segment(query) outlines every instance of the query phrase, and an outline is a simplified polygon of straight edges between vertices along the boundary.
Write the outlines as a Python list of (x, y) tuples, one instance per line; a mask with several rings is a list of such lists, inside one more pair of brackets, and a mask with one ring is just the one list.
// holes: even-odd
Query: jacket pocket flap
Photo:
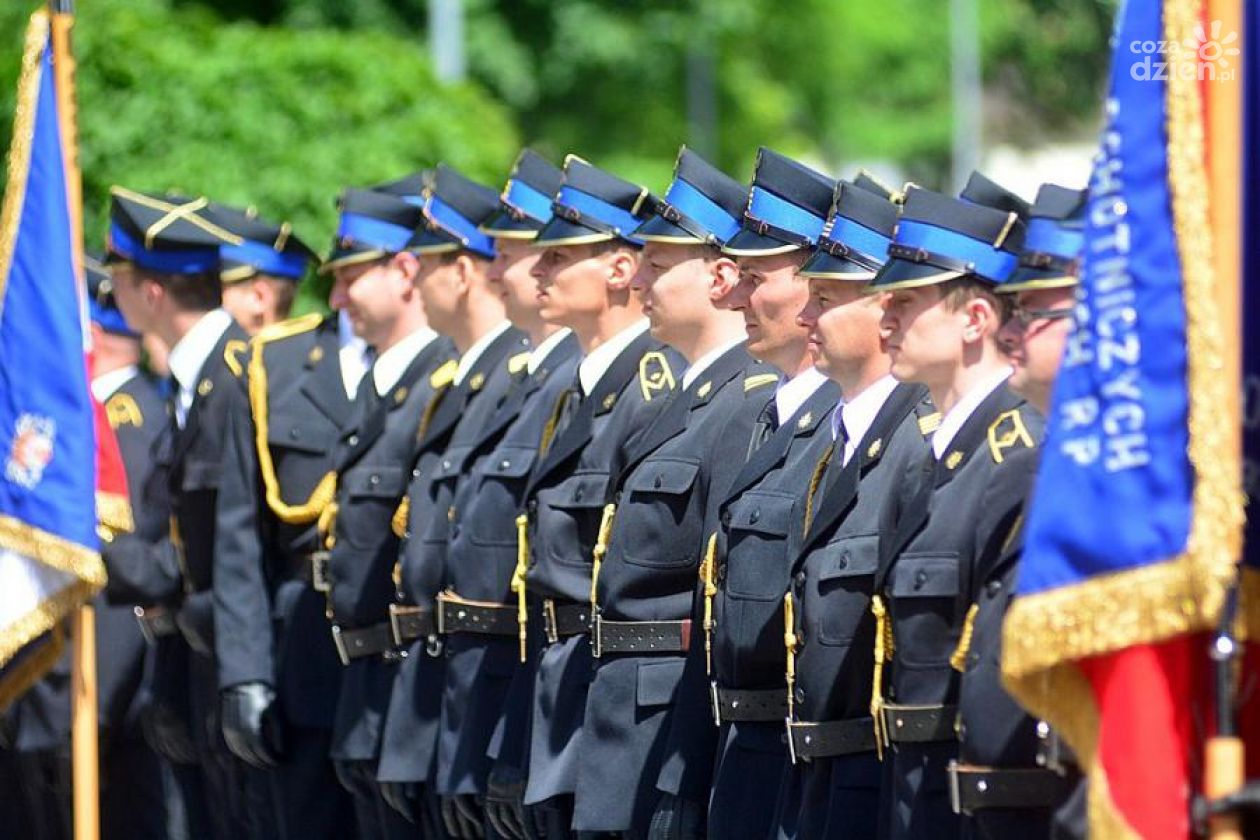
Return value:
[(874, 574), (878, 566), (879, 535), (862, 535), (848, 537), (830, 543), (826, 548), (826, 557), (820, 568), (819, 581), (825, 581), (840, 578)]
[(892, 593), (894, 597), (914, 598), (921, 597), (956, 597), (959, 593), (959, 556), (957, 552), (903, 554), (898, 560), (892, 574)]
[(346, 483), (349, 494), (353, 497), (392, 498), (401, 498), (405, 489), (405, 472), (401, 466), (365, 466), (342, 475), (341, 481)]
[(683, 659), (673, 659), (668, 661), (656, 662), (645, 662), (638, 665), (636, 698), (637, 706), (646, 707), (672, 704), (674, 700), (685, 663)]
[(731, 514), (731, 530), (751, 531), (774, 536), (784, 536), (790, 532), (795, 506), (793, 498), (785, 496), (749, 493), (732, 505)]
[(536, 458), (536, 450), (530, 449), (508, 449), (496, 453), (487, 460), (485, 468), (487, 474), (508, 478), (519, 478), (528, 475)]
[(606, 473), (575, 474), (560, 489), (551, 505), (561, 509), (576, 508), (596, 508), (603, 507), (607, 500), (609, 477)]
[(695, 462), (670, 459), (652, 459), (644, 462), (635, 469), (627, 482), (627, 489), (632, 492), (642, 492), (677, 495), (685, 493), (691, 488), (699, 469), (699, 464)]

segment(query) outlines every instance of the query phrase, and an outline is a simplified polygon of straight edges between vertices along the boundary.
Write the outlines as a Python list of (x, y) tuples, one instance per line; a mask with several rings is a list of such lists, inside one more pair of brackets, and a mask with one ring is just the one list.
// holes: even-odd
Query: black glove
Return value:
[(378, 784), (382, 797), (389, 806), (412, 824), (416, 824), (416, 800), (418, 785), (413, 782), (403, 782), (379, 781)]
[(259, 682), (250, 682), (233, 686), (223, 691), (221, 699), (222, 723), (223, 736), (230, 751), (240, 759), (257, 768), (264, 769), (275, 767), (281, 750), (277, 728), (274, 724), (272, 713), (276, 694), (269, 685)]
[(443, 822), (448, 833), (458, 840), (480, 840), (484, 835), (480, 810), (473, 796), (469, 794), (441, 796), (441, 811)]
[(510, 774), (497, 771), (490, 773), (485, 801), (486, 815), (497, 832), (509, 840), (529, 840), (530, 836), (528, 832), (523, 800), (527, 782), (523, 779), (509, 777), (519, 775), (514, 772)]
[(662, 794), (652, 817), (648, 833), (649, 840), (695, 840), (705, 837), (706, 809), (703, 804), (677, 797), (671, 794)]
[(145, 739), (155, 751), (175, 764), (195, 764), (197, 759), (187, 722), (170, 707), (158, 701), (153, 701), (147, 707), (142, 716), (142, 728)]

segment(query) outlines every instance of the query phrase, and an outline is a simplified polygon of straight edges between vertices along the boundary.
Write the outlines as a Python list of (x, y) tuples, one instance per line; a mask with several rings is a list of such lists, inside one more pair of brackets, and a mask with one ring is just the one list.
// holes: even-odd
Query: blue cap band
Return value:
[(505, 203), (544, 224), (552, 218), (552, 201), (551, 197), (523, 182), (512, 178), (508, 183), (505, 193), (501, 198)]
[(492, 259), (496, 256), (494, 239), (478, 230), (476, 225), (456, 210), (435, 195), (431, 195), (425, 206), (426, 218), (434, 225), (444, 232), (456, 237), (464, 248)]
[(97, 324), (105, 331), (138, 339), (138, 334), (130, 328), (121, 312), (115, 308), (103, 306), (94, 299), (89, 299), (89, 313), (91, 321)]
[(109, 238), (111, 249), (124, 258), (145, 269), (161, 273), (182, 274), (194, 274), (218, 269), (220, 265), (220, 256), (218, 248), (207, 248), (161, 251), (146, 248), (143, 243), (133, 238), (127, 231), (117, 224), (111, 224)]
[(306, 259), (300, 255), (279, 252), (270, 246), (246, 239), (240, 245), (222, 246), (220, 252), (223, 259), (250, 266), (263, 273), (275, 276), (299, 279), (305, 274), (307, 263)]
[(938, 254), (968, 264), (971, 272), (996, 283), (1005, 281), (1017, 265), (1018, 259), (1015, 255), (954, 231), (907, 219), (899, 222), (895, 240), (896, 244)]
[(1029, 223), (1024, 242), (1025, 251), (1044, 253), (1070, 260), (1080, 256), (1084, 245), (1084, 230), (1066, 228), (1057, 221), (1044, 218), (1033, 218)]
[(845, 217), (837, 215), (833, 217), (831, 227), (825, 238), (840, 243), (881, 264), (887, 261), (887, 250), (893, 240), (856, 222)]
[(816, 242), (825, 227), (826, 220), (815, 215), (807, 210), (755, 185), (751, 189), (751, 199), (745, 215), (755, 221), (761, 221), (780, 229), (805, 237), (811, 242)]
[(712, 234), (723, 244), (731, 239), (741, 228), (741, 220), (730, 215), (718, 204), (683, 179), (679, 178), (673, 181), (665, 195), (665, 202), (682, 214), (697, 223)]
[(616, 229), (619, 235), (631, 242), (642, 245), (642, 241), (631, 235), (641, 222), (633, 214), (599, 198), (567, 186), (563, 186), (554, 203), (561, 206), (569, 207), (583, 214), (588, 215)]
[(343, 213), (340, 218), (337, 237), (351, 240), (356, 243), (394, 253), (402, 251), (413, 234), (410, 229), (372, 217), (353, 213)]

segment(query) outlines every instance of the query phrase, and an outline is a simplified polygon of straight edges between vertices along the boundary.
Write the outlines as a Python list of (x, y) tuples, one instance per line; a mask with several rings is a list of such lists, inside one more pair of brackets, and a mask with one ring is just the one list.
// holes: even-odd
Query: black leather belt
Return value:
[(886, 704), (882, 707), (883, 721), (883, 729), (889, 742), (896, 743), (923, 743), (953, 741), (957, 739), (956, 729), (957, 705), (923, 706), (910, 706)]
[(988, 809), (1034, 809), (1055, 807), (1069, 797), (1077, 779), (1043, 768), (997, 768), (968, 765), (951, 762), (948, 771), (951, 805), (955, 813), (969, 814)]
[(332, 588), (328, 573), (330, 552), (322, 549), (303, 556), (298, 571), (298, 576), (316, 591), (325, 593), (330, 592)]
[(396, 653), (391, 623), (381, 623), (362, 628), (348, 629), (333, 624), (332, 631), (333, 639), (339, 656), (343, 665), (349, 665), (351, 661), (372, 656)]
[(578, 603), (564, 603), (558, 604), (552, 599), (544, 599), (543, 606), (544, 633), (549, 643), (556, 643), (560, 638), (586, 634), (591, 631), (590, 609), (588, 604)]
[(772, 722), (781, 723), (788, 715), (786, 688), (751, 690), (729, 689), (714, 685), (712, 691), (715, 719), (719, 722)]
[(607, 621), (597, 615), (593, 626), (593, 656), (599, 657), (606, 653), (680, 653), (690, 650), (692, 620), (658, 621)]
[(147, 608), (136, 606), (133, 610), (141, 632), (146, 641), (152, 644), (160, 638), (175, 635), (180, 632), (174, 616), (168, 609), (159, 606)]
[(792, 761), (834, 757), (872, 751), (877, 748), (872, 717), (854, 719), (818, 722), (788, 722), (787, 727), (789, 750)]
[(516, 606), (466, 601), (451, 593), (441, 593), (437, 599), (437, 632), (441, 634), (468, 633), (501, 636), (518, 636), (519, 630)]
[(439, 631), (433, 608), (427, 607), (409, 606), (398, 604), (390, 604), (389, 609), (390, 620), (386, 627), (390, 629), (393, 643), (404, 648), (414, 640), (437, 635)]

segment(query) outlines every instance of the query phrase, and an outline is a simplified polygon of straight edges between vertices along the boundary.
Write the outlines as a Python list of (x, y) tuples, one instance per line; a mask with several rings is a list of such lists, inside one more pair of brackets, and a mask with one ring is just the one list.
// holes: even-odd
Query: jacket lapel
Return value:
[(346, 394), (341, 374), (340, 345), (336, 319), (330, 316), (320, 327), (320, 332), (316, 346), (318, 353), (313, 352), (304, 365), (310, 374), (304, 378), (299, 390), (312, 405), (332, 421), (337, 428), (345, 428), (350, 419), (353, 403)]

